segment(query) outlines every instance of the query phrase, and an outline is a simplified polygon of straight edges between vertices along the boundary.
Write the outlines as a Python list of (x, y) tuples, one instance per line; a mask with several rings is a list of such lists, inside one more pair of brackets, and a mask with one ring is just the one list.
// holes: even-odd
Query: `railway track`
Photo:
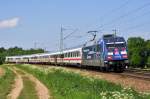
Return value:
[[(150, 81), (150, 71), (146, 70), (134, 69), (127, 69), (122, 73), (107, 72), (103, 72), (101, 71), (97, 68), (91, 68), (93, 69), (89, 68), (82, 68), (82, 69), (78, 67), (74, 67), (70, 66), (68, 67), (64, 66), (66, 67), (62, 66), (65, 68), (74, 69), (80, 69), (82, 71), (86, 71), (96, 75), (100, 75), (100, 73), (107, 73), (105, 74), (109, 73), (108, 74), (116, 75), (120, 75), (124, 77), (137, 78), (138, 79)], [(44, 66), (46, 68), (47, 68), (51, 65), (41, 65)], [(39, 64), (38, 66), (40, 66)]]
[(146, 80), (150, 81), (150, 71), (146, 70), (134, 69), (127, 69), (122, 73), (120, 74), (123, 75), (130, 77), (133, 77)]

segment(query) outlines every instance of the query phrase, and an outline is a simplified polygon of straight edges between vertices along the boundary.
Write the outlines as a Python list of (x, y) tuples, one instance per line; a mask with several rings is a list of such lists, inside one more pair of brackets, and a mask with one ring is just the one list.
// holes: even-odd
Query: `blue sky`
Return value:
[(0, 41), (0, 45), (7, 48), (11, 47), (16, 46), (22, 47), (26, 49), (30, 48), (34, 48), (35, 42), (37, 47), (43, 48), (47, 50), (59, 50), (60, 28), (62, 26), (67, 30), (63, 31), (64, 35), (65, 36), (72, 32), (76, 30), (76, 32), (74, 33), (64, 41), (64, 47), (66, 48), (76, 46), (82, 44), (87, 41), (92, 37), (85, 32), (92, 30), (98, 30), (97, 38), (100, 38), (102, 34), (111, 33), (113, 29), (117, 29), (117, 34), (126, 38), (133, 36), (140, 36), (146, 39), (150, 39), (150, 0), (0, 0), (0, 34), (1, 32)]

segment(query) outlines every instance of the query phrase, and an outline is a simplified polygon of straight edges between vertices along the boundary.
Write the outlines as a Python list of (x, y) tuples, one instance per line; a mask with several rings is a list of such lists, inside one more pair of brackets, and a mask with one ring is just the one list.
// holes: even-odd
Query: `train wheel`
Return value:
[(121, 73), (125, 70), (123, 68), (119, 66), (120, 67), (115, 67), (114, 70), (114, 72), (119, 73)]
[(109, 72), (110, 70), (110, 66), (108, 64), (104, 64), (104, 68), (103, 66), (102, 69), (104, 72)]

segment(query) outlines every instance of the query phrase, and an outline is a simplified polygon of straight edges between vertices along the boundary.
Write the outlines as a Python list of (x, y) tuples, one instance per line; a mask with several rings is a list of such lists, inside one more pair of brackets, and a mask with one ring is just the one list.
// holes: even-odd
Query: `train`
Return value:
[(126, 42), (124, 38), (120, 36), (117, 36), (113, 34), (106, 34), (108, 35), (103, 35), (101, 39), (97, 40), (96, 43), (94, 43), (90, 45), (85, 45), (80, 47), (69, 49), (67, 49), (60, 51), (45, 53), (36, 54), (28, 55), (11, 56), (7, 56), (5, 61), (8, 63), (18, 63), (37, 64), (44, 64), (68, 66), (87, 67), (94, 67), (92, 68), (98, 67), (100, 70), (107, 71), (123, 72), (126, 66), (128, 66), (129, 62), (128, 57), (127, 51), (128, 53)]

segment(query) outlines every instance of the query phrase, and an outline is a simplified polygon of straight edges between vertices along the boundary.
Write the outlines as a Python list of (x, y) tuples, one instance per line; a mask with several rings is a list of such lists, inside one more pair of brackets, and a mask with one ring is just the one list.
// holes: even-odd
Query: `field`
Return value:
[[(11, 93), (12, 89), (14, 89), (15, 81), (16, 78), (19, 78), (18, 75), (22, 78), (23, 88), (21, 89), (17, 99), (39, 99), (38, 91), (37, 90), (42, 90), (43, 93), (44, 89), (37, 89), (35, 81), (28, 75), (32, 75), (31, 74), (43, 84), (48, 89), (50, 96), (50, 98), (39, 98), (42, 99), (150, 99), (150, 93), (144, 93), (138, 92), (134, 90), (131, 88), (125, 88), (120, 85), (113, 83), (107, 81), (103, 79), (98, 79), (91, 77), (81, 75), (72, 71), (68, 71), (68, 70), (56, 67), (54, 68), (45, 68), (33, 65), (23, 65), (20, 64), (16, 65), (1, 65), (0, 68), (0, 99), (7, 99), (9, 94)], [(21, 86), (17, 86), (18, 88)]]
[(101, 79), (96, 79), (82, 76), (78, 74), (72, 72), (68, 72), (61, 69), (46, 69), (29, 65), (16, 65), (16, 67), (21, 69), (33, 75), (46, 85), (54, 98), (55, 99), (121, 99), (149, 99), (150, 97), (150, 95), (142, 93), (139, 93), (130, 88), (122, 88), (121, 85), (117, 85), (113, 83), (111, 83)]

